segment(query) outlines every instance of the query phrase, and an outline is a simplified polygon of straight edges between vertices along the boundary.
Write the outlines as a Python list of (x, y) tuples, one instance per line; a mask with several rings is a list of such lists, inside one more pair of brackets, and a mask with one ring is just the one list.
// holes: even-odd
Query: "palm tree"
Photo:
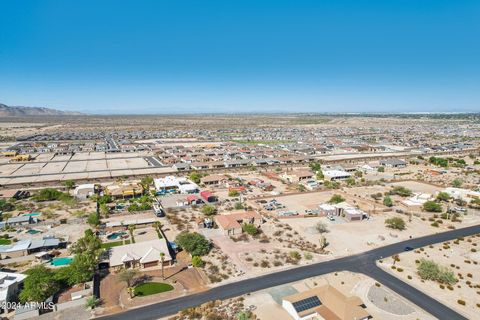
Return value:
[(134, 289), (133, 285), (135, 281), (136, 277), (137, 279), (139, 275), (139, 273), (137, 270), (133, 269), (124, 269), (118, 274), (117, 279), (119, 281), (125, 282), (127, 286), (127, 290), (131, 298), (133, 298), (134, 294)]
[(165, 280), (164, 271), (164, 265), (165, 253), (161, 252), (160, 252), (161, 268), (162, 275), (162, 279)]
[(135, 243), (134, 234), (133, 234), (135, 229), (135, 225), (129, 225), (128, 228), (130, 235), (131, 239), (131, 243)]

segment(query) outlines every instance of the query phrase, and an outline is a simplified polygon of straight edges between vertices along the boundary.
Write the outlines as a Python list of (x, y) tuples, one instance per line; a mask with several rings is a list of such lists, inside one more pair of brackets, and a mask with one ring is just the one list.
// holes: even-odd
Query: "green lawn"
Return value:
[[(114, 241), (116, 242), (112, 242), (102, 243), (102, 248), (107, 249), (117, 246), (123, 245), (124, 242), (122, 241)], [(125, 244), (130, 244), (130, 240), (125, 240)]]
[(164, 292), (170, 291), (174, 289), (171, 285), (164, 283), (150, 282), (146, 282), (135, 287), (135, 295), (138, 296), (146, 296), (159, 293)]
[(11, 240), (9, 239), (0, 238), (0, 245), (6, 245), (11, 244)]

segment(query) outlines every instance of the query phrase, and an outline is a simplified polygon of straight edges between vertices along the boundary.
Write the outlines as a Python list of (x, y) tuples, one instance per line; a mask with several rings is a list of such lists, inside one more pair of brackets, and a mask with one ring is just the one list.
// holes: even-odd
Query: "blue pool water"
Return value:
[(42, 214), (38, 212), (33, 212), (31, 213), (25, 214), (22, 216), (32, 216), (32, 217), (36, 216), (40, 216)]
[(50, 263), (51, 265), (56, 266), (62, 266), (69, 265), (73, 260), (73, 258), (71, 257), (61, 257), (57, 258), (54, 258)]
[(107, 236), (107, 239), (110, 240), (114, 240), (126, 234), (125, 232), (115, 232)]

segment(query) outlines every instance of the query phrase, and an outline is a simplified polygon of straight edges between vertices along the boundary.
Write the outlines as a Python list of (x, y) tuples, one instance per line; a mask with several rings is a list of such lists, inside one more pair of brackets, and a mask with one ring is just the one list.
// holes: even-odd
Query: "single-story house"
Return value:
[(387, 167), (398, 168), (403, 168), (407, 166), (407, 165), (406, 161), (398, 159), (384, 159), (386, 160), (381, 160), (379, 161), (380, 165)]
[(27, 239), (16, 242), (6, 245), (0, 245), (0, 258), (10, 258), (22, 256), (25, 256), (32, 253), (60, 248), (66, 246), (66, 243), (61, 241), (57, 238), (51, 237), (45, 237), (41, 239), (32, 239), (34, 240)]
[(164, 266), (172, 265), (173, 260), (169, 252), (167, 241), (163, 238), (142, 242), (113, 247), (109, 249), (109, 266), (114, 269), (127, 268), (145, 268), (157, 266), (161, 264), (160, 252), (164, 254)]
[(282, 303), (282, 307), (296, 320), (303, 320), (315, 318), (321, 319), (342, 320), (364, 320), (372, 318), (362, 300), (356, 296), (352, 296), (348, 297), (331, 285), (325, 285), (323, 286), (315, 287), (307, 291), (297, 293), (283, 298)]
[(110, 221), (105, 224), (106, 228), (110, 228), (115, 230), (128, 228), (127, 227), (130, 225), (140, 226), (145, 226), (152, 225), (158, 220), (154, 218), (146, 218), (142, 219), (129, 219), (118, 221), (119, 220), (111, 221)]
[(114, 184), (110, 185), (105, 188), (105, 193), (109, 195), (114, 198), (128, 198), (132, 197), (141, 196), (143, 193), (143, 187), (138, 184), (125, 183), (123, 184)]
[(331, 216), (336, 215), (336, 211), (338, 209), (333, 205), (326, 203), (322, 204), (321, 204), (318, 206), (319, 210), (319, 215), (322, 216)]
[(4, 272), (0, 272), (0, 313), (9, 312), (5, 308), (9, 302), (17, 302), (17, 297), (21, 286), (23, 282), (27, 275), (19, 273)]
[(337, 170), (322, 170), (323, 175), (325, 180), (335, 181), (336, 180), (343, 180), (347, 179), (351, 177), (351, 174), (345, 171)]
[(290, 183), (296, 183), (307, 180), (312, 179), (315, 175), (312, 171), (308, 170), (294, 170), (294, 171), (283, 173), (282, 178), (286, 180)]
[(190, 164), (191, 168), (192, 168), (196, 170), (209, 169), (210, 166), (208, 162), (193, 162)]
[(178, 171), (182, 171), (189, 170), (190, 168), (190, 164), (186, 163), (176, 163), (172, 165), (172, 168)]
[(216, 215), (215, 218), (216, 223), (225, 235), (233, 235), (242, 233), (242, 224), (246, 223), (253, 224), (258, 227), (263, 223), (263, 217), (258, 213), (254, 211), (244, 211), (235, 213), (223, 215)]
[(226, 183), (229, 180), (227, 176), (223, 175), (209, 175), (202, 178), (201, 179), (201, 183), (205, 185), (218, 185)]
[(186, 200), (189, 205), (194, 205), (203, 203), (203, 200), (198, 197), (199, 196), (194, 195), (190, 195), (186, 197)]
[(37, 223), (38, 219), (35, 217), (30, 216), (26, 215), (22, 215), (24, 216), (18, 216), (9, 218), (5, 221), (1, 221), (0, 224), (0, 228), (4, 228), (8, 226), (24, 226)]
[(85, 200), (91, 196), (95, 193), (95, 184), (81, 184), (76, 187), (73, 192), (75, 198), (82, 200)]
[(163, 178), (154, 179), (154, 183), (157, 194), (162, 194), (175, 192), (179, 192), (184, 194), (195, 193), (199, 192), (199, 187), (194, 183), (188, 179), (183, 177), (178, 178), (174, 176), (167, 176)]
[(202, 191), (201, 193), (200, 191), (200, 196), (204, 201), (209, 202), (216, 202), (218, 199), (214, 194), (209, 191)]

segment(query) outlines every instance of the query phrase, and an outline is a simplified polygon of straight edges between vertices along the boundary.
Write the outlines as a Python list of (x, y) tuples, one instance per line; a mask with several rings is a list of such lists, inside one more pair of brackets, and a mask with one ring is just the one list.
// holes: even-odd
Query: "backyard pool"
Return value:
[(50, 264), (54, 266), (62, 266), (69, 265), (73, 260), (73, 258), (71, 257), (58, 257), (60, 258), (55, 258), (51, 260)]
[(30, 213), (22, 215), (25, 216), (29, 216), (34, 217), (39, 216), (42, 214), (38, 212), (32, 212)]
[(107, 234), (107, 239), (110, 240), (114, 240), (121, 237), (127, 233), (125, 232), (116, 232), (112, 233), (108, 235)]
[(40, 233), (41, 233), (41, 231), (32, 229), (31, 229), (27, 231), (25, 231), (29, 234), (34, 235)]

